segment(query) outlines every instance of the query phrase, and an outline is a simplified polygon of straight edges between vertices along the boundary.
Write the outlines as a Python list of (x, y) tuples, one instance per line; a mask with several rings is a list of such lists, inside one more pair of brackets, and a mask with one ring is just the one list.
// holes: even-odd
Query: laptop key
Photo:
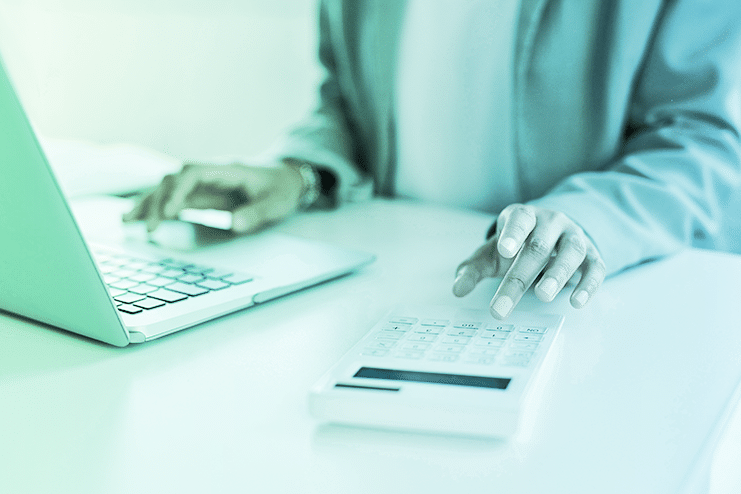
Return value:
[(145, 309), (151, 309), (163, 306), (166, 304), (163, 301), (151, 298), (145, 298), (145, 299), (137, 302), (133, 305)]
[(158, 277), (157, 278), (147, 281), (147, 284), (150, 285), (160, 287), (166, 286), (171, 284), (175, 282), (175, 279), (170, 278)]
[(126, 293), (113, 298), (117, 301), (125, 304), (129, 304), (140, 301), (145, 298), (145, 296), (129, 292)]
[(167, 286), (167, 290), (177, 292), (191, 296), (195, 296), (204, 294), (208, 292), (208, 290), (204, 288), (194, 285), (180, 282), (176, 282), (172, 284)]
[(188, 273), (178, 278), (178, 280), (184, 283), (192, 284), (194, 283), (198, 283), (203, 280), (204, 280), (203, 276)]
[(205, 279), (205, 280), (197, 282), (196, 285), (205, 288), (209, 290), (218, 290), (232, 286), (228, 283), (218, 280), (212, 279)]
[(142, 312), (142, 309), (128, 304), (123, 304), (117, 307), (119, 311), (130, 314), (136, 314)]
[(124, 294), (128, 292), (125, 290), (109, 287), (108, 288), (108, 289), (110, 296), (115, 298), (116, 297)]
[(255, 277), (245, 274), (239, 273), (235, 273), (228, 276), (223, 277), (222, 280), (223, 281), (236, 285), (245, 283), (253, 280)]
[(158, 276), (152, 273), (142, 272), (138, 272), (128, 277), (128, 279), (139, 282), (146, 282), (156, 278)]
[[(143, 283), (135, 287), (130, 288), (129, 291), (136, 294), (145, 295), (151, 292), (155, 291), (160, 287), (150, 285), (145, 283)], [(119, 295), (121, 294), (116, 294)]]
[(169, 268), (159, 273), (159, 277), (164, 277), (176, 279), (185, 274), (185, 272), (181, 269), (173, 269)]
[(214, 269), (205, 275), (210, 279), (217, 279), (217, 280), (225, 277), (233, 275), (235, 273), (232, 271), (222, 270), (218, 269)]
[(190, 265), (183, 268), (186, 272), (193, 274), (197, 274), (204, 275), (212, 272), (216, 269), (205, 266), (197, 265)]
[(187, 296), (183, 294), (166, 289), (162, 288), (154, 292), (151, 292), (148, 296), (156, 299), (171, 303), (183, 300), (187, 298)]
[(115, 288), (123, 290), (127, 290), (136, 286), (140, 284), (139, 283), (131, 280), (125, 279), (112, 283), (109, 283), (109, 286)]

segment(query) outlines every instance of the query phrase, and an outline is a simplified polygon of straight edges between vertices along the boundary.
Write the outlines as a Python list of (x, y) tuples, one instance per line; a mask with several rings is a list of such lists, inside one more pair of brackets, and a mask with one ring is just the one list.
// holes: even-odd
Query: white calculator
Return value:
[(526, 395), (536, 379), (548, 379), (537, 374), (563, 323), (563, 316), (514, 311), (505, 321), (496, 320), (486, 311), (433, 306), (429, 307), (407, 307), (395, 309), (375, 325), (310, 391), (309, 405), (312, 415), (322, 421), (376, 427), (471, 435), (504, 437), (512, 435), (517, 429)]

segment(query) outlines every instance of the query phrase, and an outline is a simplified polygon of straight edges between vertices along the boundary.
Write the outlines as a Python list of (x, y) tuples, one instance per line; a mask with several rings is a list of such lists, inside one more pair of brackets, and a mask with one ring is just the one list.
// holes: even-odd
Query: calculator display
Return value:
[(385, 380), (400, 381), (440, 384), (486, 388), (498, 389), (505, 390), (512, 379), (508, 378), (490, 377), (452, 374), (397, 370), (367, 367), (361, 367), (353, 377), (360, 378), (381, 379)]

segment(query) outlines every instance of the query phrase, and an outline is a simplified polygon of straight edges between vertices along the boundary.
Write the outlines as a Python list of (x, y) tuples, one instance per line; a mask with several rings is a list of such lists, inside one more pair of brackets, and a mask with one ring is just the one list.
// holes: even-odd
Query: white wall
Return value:
[(316, 59), (315, 0), (0, 0), (0, 50), (34, 126), (45, 137), (88, 140), (100, 143), (134, 143), (182, 159), (204, 159), (221, 155), (254, 155), (266, 148), (284, 129), (312, 108), (320, 73)]

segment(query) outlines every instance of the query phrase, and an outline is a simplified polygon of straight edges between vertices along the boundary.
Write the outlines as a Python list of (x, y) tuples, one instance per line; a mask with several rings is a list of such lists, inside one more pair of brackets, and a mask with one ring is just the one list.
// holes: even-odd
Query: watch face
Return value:
[(304, 162), (298, 162), (295, 164), (291, 163), (299, 173), (301, 176), (303, 184), (302, 192), (299, 201), (300, 208), (307, 208), (313, 204), (316, 201), (320, 194), (320, 182), (318, 174), (311, 164)]

